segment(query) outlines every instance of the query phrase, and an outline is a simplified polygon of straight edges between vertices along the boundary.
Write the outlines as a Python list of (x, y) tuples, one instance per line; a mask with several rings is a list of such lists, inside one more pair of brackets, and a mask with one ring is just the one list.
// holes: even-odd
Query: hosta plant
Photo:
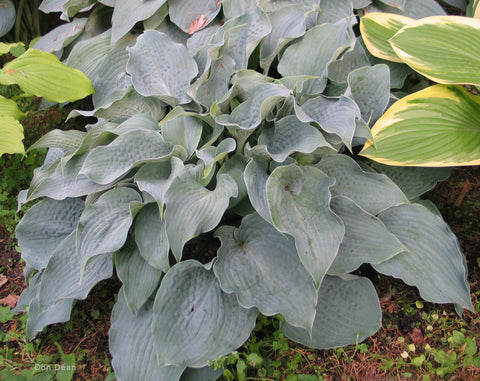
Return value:
[[(143, 1), (84, 1), (83, 6), (94, 6), (88, 20), (73, 19), (36, 42), (46, 50), (63, 54), (67, 64), (86, 73), (94, 85), (93, 110), (78, 110), (71, 115), (93, 115), (99, 120), (82, 131), (51, 131), (30, 148), (49, 148), (45, 163), (37, 169), (29, 189), (20, 194), (20, 202), (36, 201), (15, 230), (27, 268), (28, 287), (20, 298), (18, 309), (28, 309), (28, 335), (33, 337), (49, 324), (68, 320), (75, 300), (84, 299), (95, 284), (116, 274), (123, 284), (111, 316), (110, 349), (118, 380), (214, 380), (219, 374), (208, 367), (211, 361), (236, 349), (248, 339), (258, 315), (282, 315), (282, 333), (295, 341), (316, 348), (332, 348), (362, 341), (381, 327), (380, 303), (372, 281), (357, 270), (364, 265), (418, 287), (423, 299), (437, 303), (454, 303), (458, 312), (472, 308), (464, 258), (456, 239), (433, 205), (418, 197), (448, 175), (448, 169), (390, 167), (357, 157), (358, 147), (371, 137), (370, 126), (381, 116), (391, 99), (391, 88), (401, 88), (410, 69), (406, 65), (383, 62), (369, 55), (355, 34), (357, 15), (363, 8), (392, 10), (384, 2), (321, 0), (289, 2), (247, 1), (159, 0)], [(444, 12), (435, 1), (385, 1), (419, 18)], [(67, 1), (43, 1), (43, 10), (63, 10), (63, 16), (74, 17), (76, 9)], [(204, 247), (205, 240), (218, 243), (213, 251)]]

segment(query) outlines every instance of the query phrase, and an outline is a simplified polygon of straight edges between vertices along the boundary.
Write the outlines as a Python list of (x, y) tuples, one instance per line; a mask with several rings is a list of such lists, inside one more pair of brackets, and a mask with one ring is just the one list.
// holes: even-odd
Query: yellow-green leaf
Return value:
[(406, 63), (418, 72), (434, 81), (445, 84), (467, 84), (480, 85), (480, 20), (459, 16), (433, 16), (411, 22), (400, 30), (391, 38), (390, 42), (396, 54)]
[(395, 62), (404, 62), (397, 55), (390, 44), (389, 39), (393, 37), (400, 29), (414, 20), (414, 19), (404, 16), (390, 13), (372, 12), (361, 18), (360, 25), (360, 30), (364, 43), (371, 54), (379, 58)]
[(18, 107), (18, 105), (12, 100), (6, 98), (2, 96), (0, 96), (0, 116), (10, 116), (17, 120), (21, 118), (21, 117), (25, 115)]
[(86, 97), (94, 92), (92, 85), (87, 76), (80, 71), (69, 67), (60, 62), (57, 57), (50, 53), (33, 49), (28, 49), (24, 54), (6, 64), (0, 71), (0, 83), (8, 85), (14, 84), (18, 84), (25, 93), (40, 97), (44, 97), (47, 101), (58, 102), (74, 101)]
[(393, 104), (390, 108), (376, 123), (372, 129), (373, 142), (368, 140), (360, 154), (378, 162), (391, 165), (437, 167), (443, 167), (465, 165), (480, 165), (480, 97), (471, 94), (461, 86), (449, 85), (436, 85), (405, 97)]
[(6, 54), (10, 52), (13, 48), (25, 45), (21, 42), (15, 43), (6, 43), (0, 42), (0, 55)]
[(25, 152), (24, 147), (22, 141), (24, 137), (23, 132), (23, 127), (17, 120), (10, 116), (0, 116), (0, 156), (6, 153), (11, 154), (17, 153), (24, 154)]

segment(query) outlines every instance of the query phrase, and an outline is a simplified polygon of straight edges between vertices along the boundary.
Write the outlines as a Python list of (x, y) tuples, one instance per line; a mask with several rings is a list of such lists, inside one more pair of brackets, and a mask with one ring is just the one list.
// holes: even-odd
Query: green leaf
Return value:
[(51, 53), (59, 51), (76, 39), (82, 33), (88, 18), (75, 18), (72, 22), (61, 25), (53, 29), (38, 40), (35, 43), (32, 47), (36, 49)]
[(480, 163), (480, 125), (478, 121), (480, 117), (480, 97), (472, 95), (461, 86), (434, 85), (428, 88), (402, 98), (389, 108), (385, 114), (379, 119), (372, 129), (374, 145), (368, 140), (360, 154), (372, 159), (388, 165), (442, 167), (464, 165), (476, 165)]
[(155, 341), (158, 357), (158, 362), (161, 366), (168, 365), (199, 367), (207, 365), (209, 361), (231, 352), (243, 344), (248, 338), (255, 325), (255, 320), (258, 313), (256, 309), (244, 309), (238, 303), (234, 295), (224, 293), (212, 271), (205, 269), (201, 263), (191, 260), (178, 263), (172, 267), (163, 279), (154, 302), (152, 330)]
[(13, 154), (17, 153), (24, 154), (25, 152), (24, 146), (22, 142), (24, 138), (23, 130), (23, 126), (14, 117), (10, 116), (0, 116), (0, 156), (6, 153), (9, 154)]
[(8, 43), (0, 42), (0, 55), (6, 54), (8, 53), (12, 50), (18, 47), (22, 47), (24, 46), (23, 42), (12, 43)]
[(136, 380), (141, 381), (178, 381), (185, 367), (169, 366), (163, 367), (159, 367), (157, 362), (154, 338), (151, 329), (153, 317), (153, 300), (147, 301), (141, 309), (134, 315), (127, 306), (122, 288), (118, 295), (118, 300), (115, 305), (112, 313), (111, 326), (109, 333), (109, 345), (112, 356), (112, 364), (114, 368), (116, 376), (121, 380), (130, 381)]
[(267, 199), (274, 225), (280, 232), (287, 233), (293, 236), (299, 257), (305, 267), (313, 277), (318, 289), (328, 269), (336, 256), (345, 231), (344, 226), (340, 218), (329, 209), (330, 197), (330, 188), (335, 182), (334, 178), (329, 177), (318, 169), (310, 166), (302, 166), (290, 165), (276, 168), (267, 180)]
[(179, 26), (183, 31), (192, 34), (208, 25), (216, 16), (220, 10), (221, 6), (219, 1), (215, 0), (200, 1), (198, 0), (168, 0), (169, 10), (169, 16), (172, 22)]
[(379, 214), (379, 218), (392, 233), (397, 237), (407, 250), (387, 261), (374, 265), (375, 269), (384, 274), (400, 278), (407, 284), (416, 286), (425, 300), (436, 303), (457, 303), (460, 307), (474, 310), (470, 300), (469, 286), (466, 277), (467, 270), (464, 256), (459, 247), (457, 239), (448, 226), (441, 218), (424, 207), (417, 204), (406, 204), (388, 209)]
[(157, 31), (149, 30), (137, 38), (137, 43), (132, 47), (128, 49), (130, 58), (127, 64), (127, 71), (131, 76), (134, 88), (143, 96), (156, 96), (168, 103), (172, 105), (188, 103), (191, 100), (187, 93), (191, 80), (197, 75), (198, 71), (197, 65), (186, 49), (184, 45), (172, 41), (168, 35)]
[(65, 239), (74, 231), (85, 206), (81, 199), (73, 198), (57, 201), (46, 198), (31, 207), (17, 226), (15, 233), (19, 244), (22, 249), (22, 258), (31, 266), (38, 270), (45, 268), (51, 256), (55, 250), (61, 243)]
[(5, 35), (12, 29), (15, 24), (16, 18), (16, 12), (14, 4), (11, 0), (0, 0), (0, 8), (2, 11), (0, 14), (0, 37)]
[(400, 30), (392, 37), (390, 42), (395, 52), (401, 59), (415, 70), (430, 79), (443, 84), (467, 84), (480, 85), (480, 54), (474, 54), (480, 50), (480, 20), (458, 16), (434, 16), (409, 23)]
[(311, 336), (305, 329), (291, 326), (287, 323), (282, 323), (281, 330), (287, 337), (306, 346), (321, 349), (326, 349), (359, 343), (376, 332), (381, 326), (381, 312), (380, 305), (375, 288), (368, 278), (349, 275), (339, 276), (326, 276), (318, 294), (317, 311)]
[(235, 293), (241, 306), (245, 308), (257, 307), (261, 313), (267, 316), (272, 316), (279, 313), (292, 325), (303, 327), (310, 331), (314, 320), (316, 300), (316, 291), (313, 280), (300, 261), (295, 246), (293, 238), (284, 236), (256, 213), (244, 217), (239, 228), (224, 225), (216, 231), (215, 236), (220, 238), (222, 245), (218, 251), (218, 258), (213, 268), (223, 291), (227, 293)]
[(74, 101), (86, 97), (94, 92), (93, 88), (88, 78), (79, 70), (70, 68), (63, 64), (52, 54), (33, 49), (29, 49), (19, 57), (7, 63), (0, 71), (0, 83), (8, 85), (14, 84), (18, 84), (22, 89), (27, 94), (45, 98), (47, 101), (58, 102)]
[(6, 98), (2, 96), (0, 96), (0, 116), (9, 116), (13, 118), (18, 120), (19, 119), (25, 115), (18, 107), (17, 103), (14, 101)]
[(173, 253), (178, 260), (181, 260), (183, 248), (187, 241), (201, 233), (210, 231), (219, 223), (229, 203), (229, 198), (237, 196), (238, 192), (236, 182), (228, 175), (218, 175), (217, 184), (215, 190), (211, 191), (200, 185), (190, 174), (186, 174), (180, 177), (176, 177), (165, 194), (165, 201), (166, 207), (165, 220), (168, 239)]

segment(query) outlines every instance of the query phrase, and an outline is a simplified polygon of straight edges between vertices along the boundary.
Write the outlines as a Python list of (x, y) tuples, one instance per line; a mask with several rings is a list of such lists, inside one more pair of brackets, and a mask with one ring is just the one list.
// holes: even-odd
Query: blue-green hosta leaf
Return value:
[[(141, 255), (139, 250), (134, 241), (128, 241), (119, 251), (115, 253), (115, 268), (119, 278), (124, 286), (122, 287), (126, 304), (132, 313), (137, 314), (141, 308), (153, 294), (157, 287), (162, 276), (162, 271), (156, 269), (149, 265)], [(156, 206), (155, 204), (150, 204)]]
[(168, 0), (169, 10), (169, 14), (171, 21), (177, 25), (185, 32), (192, 34), (208, 25), (216, 16), (220, 10), (220, 1), (214, 0), (206, 0), (201, 1), (197, 0)]
[(89, 11), (95, 4), (97, 0), (68, 0), (63, 6), (63, 12), (59, 19), (66, 20), (78, 13), (85, 12)]
[(28, 152), (34, 149), (45, 148), (58, 148), (62, 149), (66, 151), (74, 150), (80, 146), (86, 134), (86, 133), (82, 131), (72, 130), (62, 130), (56, 129), (51, 131), (44, 135), (31, 146), (29, 147)]
[(136, 45), (128, 49), (130, 57), (127, 66), (127, 70), (132, 78), (133, 85), (138, 92), (144, 96), (156, 96), (169, 103), (174, 104), (178, 103), (182, 104), (190, 101), (187, 91), (190, 85), (190, 81), (197, 75), (198, 69), (195, 62), (188, 52), (184, 45), (174, 42), (165, 34), (156, 31), (148, 30), (138, 37)]
[(250, 202), (259, 215), (273, 225), (272, 217), (271, 216), (267, 198), (267, 181), (269, 176), (267, 172), (268, 165), (267, 162), (259, 159), (251, 159), (247, 165), (244, 172), (244, 178)]
[(326, 276), (319, 291), (315, 319), (311, 336), (307, 330), (282, 323), (281, 330), (288, 338), (307, 346), (322, 349), (326, 349), (359, 343), (376, 332), (381, 326), (381, 312), (380, 305), (375, 288), (368, 278), (346, 275), (341, 277), (333, 276)]
[[(278, 66), (278, 70), (284, 77), (288, 76), (307, 75), (318, 76), (315, 80), (307, 81), (308, 89), (304, 89), (305, 93), (316, 94), (321, 93), (325, 88), (327, 73), (327, 65), (336, 59), (342, 53), (346, 50), (353, 47), (354, 39), (349, 24), (346, 20), (342, 20), (334, 24), (330, 23), (326, 23), (314, 27), (308, 30), (302, 38), (288, 47), (285, 51), (280, 59)], [(323, 47), (320, 49), (316, 47)]]
[(321, 0), (321, 10), (318, 15), (317, 20), (317, 24), (328, 23), (334, 23), (344, 19), (349, 19), (352, 24), (356, 23), (356, 18), (353, 13), (353, 2), (350, 0)]
[(341, 59), (336, 60), (332, 62), (328, 65), (328, 78), (334, 81), (339, 82), (347, 82), (347, 75), (355, 69), (370, 65), (366, 52), (361, 43), (357, 40), (354, 46), (353, 50), (347, 52), (343, 55)]
[(271, 316), (279, 313), (292, 325), (302, 327), (310, 331), (314, 320), (317, 295), (315, 286), (312, 278), (300, 261), (292, 237), (287, 237), (279, 232), (270, 224), (255, 213), (244, 217), (239, 228), (224, 225), (215, 232), (215, 236), (220, 238), (222, 245), (218, 251), (218, 258), (213, 268), (223, 291), (229, 293), (235, 293), (240, 304), (245, 308), (257, 307), (263, 315)]
[(1, 37), (8, 33), (12, 29), (15, 24), (16, 18), (16, 12), (14, 4), (11, 0), (0, 0), (0, 8), (2, 11), (0, 15), (0, 37)]
[(226, 138), (220, 142), (218, 146), (209, 146), (201, 149), (196, 152), (197, 157), (204, 162), (205, 166), (204, 173), (202, 178), (208, 178), (212, 174), (215, 167), (215, 163), (219, 161), (224, 159), (229, 153), (234, 151), (237, 145), (234, 139), (230, 138)]
[(107, 146), (98, 147), (91, 151), (87, 157), (80, 172), (99, 184), (107, 184), (119, 178), (131, 170), (135, 166), (150, 161), (157, 161), (168, 160), (175, 151), (172, 145), (165, 143), (160, 133), (155, 131), (143, 130), (137, 130), (124, 133)]
[(129, 0), (116, 0), (114, 4), (114, 9), (112, 17), (112, 43), (114, 43), (126, 34), (136, 23), (147, 19), (155, 13), (167, 0), (148, 0), (150, 1), (137, 0), (133, 1)]
[(188, 158), (190, 158), (197, 148), (202, 134), (202, 123), (201, 119), (191, 116), (182, 116), (184, 115), (161, 122), (162, 135), (166, 143), (177, 145), (184, 147), (188, 154)]
[(236, 197), (238, 193), (236, 182), (229, 175), (222, 175), (218, 176), (215, 190), (211, 191), (199, 184), (192, 176), (186, 174), (180, 177), (176, 177), (165, 194), (165, 202), (166, 206), (165, 219), (168, 239), (173, 253), (179, 261), (181, 258), (184, 245), (187, 241), (201, 233), (209, 231), (216, 227), (228, 206), (230, 197)]
[(301, 106), (296, 108), (297, 114), (300, 120), (307, 123), (312, 122), (318, 123), (322, 129), (328, 133), (334, 134), (340, 137), (343, 143), (351, 150), (352, 141), (355, 134), (356, 120), (360, 118), (361, 114), (359, 107), (353, 100), (344, 96), (337, 98), (332, 98), (321, 95), (307, 101)]
[(166, 161), (154, 163), (148, 163), (142, 166), (135, 175), (135, 180), (140, 190), (149, 193), (157, 202), (159, 206), (161, 215), (163, 215), (164, 197), (167, 190), (174, 179), (184, 172), (184, 166), (182, 161), (176, 157), (172, 157), (170, 161)]
[(465, 258), (459, 247), (457, 239), (448, 226), (438, 215), (432, 213), (423, 206), (416, 204), (407, 204), (390, 208), (379, 214), (379, 218), (385, 225), (399, 240), (406, 247), (407, 251), (398, 255), (387, 261), (374, 265), (379, 272), (403, 279), (405, 283), (416, 286), (425, 300), (436, 303), (454, 303), (463, 308), (474, 310), (470, 299), (469, 285), (466, 278), (467, 271)]
[(377, 263), (382, 262), (405, 250), (405, 248), (395, 236), (389, 232), (382, 222), (378, 218), (362, 209), (352, 200), (344, 196), (336, 196), (332, 198), (331, 205), (332, 209), (342, 220), (345, 226), (345, 235), (340, 247), (338, 254), (328, 272), (330, 274), (342, 274), (349, 273), (355, 270), (363, 263)]
[(330, 146), (326, 141), (321, 132), (316, 128), (307, 123), (302, 122), (294, 115), (289, 115), (275, 122), (275, 127), (263, 132), (259, 139), (259, 144), (265, 144), (267, 151), (274, 160), (280, 163), (285, 161), (290, 154), (294, 152), (310, 153), (320, 147), (326, 147)]
[(271, 215), (275, 226), (280, 232), (288, 233), (295, 238), (295, 243), (299, 257), (305, 267), (313, 277), (318, 288), (338, 252), (339, 247), (344, 235), (345, 229), (341, 219), (331, 211), (329, 206), (331, 197), (330, 188), (335, 183), (335, 179), (327, 176), (316, 167), (289, 165), (276, 168), (267, 180), (267, 197)]
[(392, 206), (408, 203), (408, 199), (396, 184), (385, 175), (363, 171), (359, 165), (351, 158), (345, 155), (331, 155), (322, 159), (316, 166), (324, 172), (335, 179), (335, 184), (331, 189), (333, 195), (342, 195), (351, 199), (364, 210), (374, 215)]
[(244, 179), (244, 172), (248, 161), (247, 157), (241, 154), (236, 153), (223, 163), (218, 172), (218, 175), (222, 174), (226, 174), (232, 177), (236, 182), (238, 190), (238, 195), (230, 200), (229, 208), (233, 207), (247, 195), (246, 185)]
[(255, 325), (255, 320), (258, 313), (257, 309), (244, 309), (238, 303), (234, 295), (224, 293), (221, 289), (219, 283), (212, 270), (207, 270), (200, 262), (189, 260), (177, 264), (170, 269), (163, 279), (155, 299), (153, 310), (152, 332), (154, 337), (160, 366), (172, 365), (196, 367), (202, 367), (222, 355), (228, 354), (243, 344), (248, 338)]
[(249, 130), (256, 128), (277, 103), (289, 96), (290, 94), (289, 90), (283, 85), (276, 83), (264, 83), (255, 87), (252, 91), (252, 97), (248, 99), (233, 110), (231, 114), (222, 114), (215, 118), (215, 121), (220, 124), (227, 126), (235, 126), (242, 129)]
[(75, 198), (66, 199), (62, 201), (57, 201), (46, 198), (41, 201), (30, 208), (17, 226), (16, 231), (16, 235), (19, 245), (22, 249), (22, 258), (31, 266), (38, 270), (45, 268), (53, 252), (70, 233), (75, 230), (80, 217), (84, 209), (84, 203), (81, 199)]
[(441, 167), (437, 168), (431, 167), (407, 167), (391, 166), (372, 161), (368, 163), (368, 166), (378, 172), (386, 174), (390, 179), (394, 181), (410, 200), (411, 200), (420, 196), (431, 189), (440, 181), (447, 179), (451, 172), (451, 168), (447, 167)]
[(33, 47), (40, 50), (53, 53), (59, 51), (69, 44), (74, 40), (82, 33), (88, 18), (78, 18), (69, 23), (63, 24), (57, 27), (46, 34), (43, 37), (36, 41)]
[(366, 8), (366, 11), (369, 13), (377, 11), (388, 13), (394, 13), (402, 15), (416, 19), (420, 19), (426, 17), (438, 15), (446, 15), (446, 12), (438, 2), (434, 0), (424, 0), (420, 1), (414, 0), (406, 0), (404, 6), (403, 10), (396, 7), (392, 7), (385, 4), (381, 4), (377, 3), (375, 5), (371, 5)]
[(26, 331), (28, 339), (31, 340), (47, 326), (56, 323), (61, 323), (69, 321), (73, 304), (73, 299), (63, 299), (52, 305), (48, 309), (42, 310), (40, 309), (38, 297), (30, 303), (28, 311), (28, 317), (26, 325)]
[(365, 67), (354, 70), (349, 73), (347, 81), (348, 83), (348, 88), (345, 94), (353, 99), (360, 109), (362, 118), (367, 122), (373, 125), (376, 121), (384, 112), (390, 100), (390, 73), (387, 65), (376, 65), (372, 67)]
[(254, 12), (257, 8), (257, 4), (256, 0), (247, 0), (243, 1), (231, 0), (222, 0), (222, 10), (225, 16), (230, 19), (246, 14)]
[(25, 277), (26, 287), (22, 292), (15, 307), (12, 311), (17, 314), (21, 312), (28, 312), (28, 307), (36, 298), (38, 303), (38, 297), (39, 289), (41, 282), (42, 271), (40, 271), (35, 273), (32, 277)]
[(223, 372), (222, 368), (215, 370), (208, 366), (200, 368), (187, 368), (181, 376), (180, 381), (215, 381), (221, 376)]
[(135, 224), (135, 240), (141, 256), (147, 261), (149, 265), (156, 269), (160, 270), (166, 273), (170, 267), (169, 260), (169, 250), (170, 248), (166, 231), (165, 220), (161, 217), (158, 206), (152, 203), (142, 208), (136, 217)]
[(118, 295), (118, 300), (115, 305), (112, 313), (111, 326), (109, 333), (109, 345), (112, 356), (112, 363), (117, 379), (124, 381), (178, 381), (185, 367), (168, 366), (159, 368), (157, 361), (154, 339), (152, 335), (151, 328), (153, 317), (153, 302), (149, 301), (134, 315), (127, 306), (122, 288)]
[(138, 192), (130, 188), (120, 187), (111, 190), (105, 193), (94, 203), (86, 207), (79, 221), (76, 233), (76, 251), (80, 259), (81, 266), (84, 267), (89, 259), (97, 255), (114, 252), (122, 247), (127, 238), (128, 232), (133, 220), (131, 208), (132, 202), (141, 202), (141, 198)]
[(268, 14), (270, 22), (272, 26), (272, 31), (265, 37), (260, 50), (260, 66), (267, 71), (276, 56), (285, 45), (290, 41), (295, 38), (301, 37), (306, 32), (305, 15), (306, 12), (304, 6), (297, 4), (291, 4), (291, 5), (280, 8)]
[(0, 116), (9, 116), (17, 120), (24, 116), (25, 115), (18, 107), (17, 103), (14, 101), (10, 99), (8, 99), (2, 96), (0, 96)]
[(76, 240), (76, 233), (74, 230), (68, 237), (63, 240), (53, 253), (43, 274), (39, 294), (39, 306), (42, 311), (47, 309), (62, 299), (85, 299), (92, 288), (100, 281), (111, 277), (113, 272), (112, 256), (110, 253), (92, 258), (86, 265), (83, 271), (83, 275), (81, 278), (81, 259), (75, 254)]
[(378, 0), (388, 6), (396, 8), (402, 11), (405, 9), (406, 0)]

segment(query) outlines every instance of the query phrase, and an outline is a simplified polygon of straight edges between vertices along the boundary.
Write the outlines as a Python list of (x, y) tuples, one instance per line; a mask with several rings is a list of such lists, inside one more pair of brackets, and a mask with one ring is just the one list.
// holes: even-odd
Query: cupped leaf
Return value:
[(189, 260), (177, 264), (170, 269), (163, 279), (154, 301), (152, 331), (158, 356), (158, 362), (160, 366), (172, 365), (196, 367), (202, 367), (222, 355), (228, 354), (243, 344), (248, 338), (255, 325), (255, 320), (258, 313), (257, 309), (245, 309), (239, 305), (234, 295), (224, 293), (221, 289), (217, 279), (211, 270), (207, 270), (200, 262)]
[(414, 19), (404, 16), (390, 13), (372, 12), (361, 18), (360, 23), (360, 30), (363, 41), (368, 50), (373, 56), (395, 62), (403, 63), (403, 61), (396, 53), (389, 41), (400, 29), (409, 23), (414, 21)]
[(284, 236), (268, 223), (255, 213), (244, 217), (239, 229), (229, 226), (223, 226), (216, 231), (215, 236), (220, 238), (222, 245), (218, 251), (218, 258), (213, 267), (215, 274), (219, 280), (222, 290), (228, 293), (235, 293), (240, 304), (245, 308), (257, 307), (263, 315), (271, 316), (280, 313), (292, 325), (302, 327), (310, 331), (314, 320), (317, 295), (313, 280), (300, 261), (295, 246), (293, 238)]
[(315, 319), (311, 336), (306, 329), (291, 326), (287, 323), (282, 323), (281, 330), (288, 338), (307, 346), (322, 349), (326, 349), (359, 343), (375, 333), (381, 326), (381, 312), (380, 305), (375, 288), (368, 278), (349, 275), (339, 276), (326, 276), (319, 291)]
[(116, 375), (119, 380), (130, 381), (178, 381), (185, 367), (169, 366), (163, 367), (159, 367), (157, 362), (155, 344), (151, 329), (153, 317), (153, 301), (147, 301), (139, 311), (134, 315), (127, 306), (122, 287), (118, 295), (118, 299), (113, 309), (109, 334), (109, 345), (112, 356), (112, 364)]
[(12, 29), (15, 24), (16, 18), (16, 12), (14, 4), (11, 0), (0, 0), (0, 8), (2, 11), (0, 14), (0, 37), (1, 37), (8, 33)]
[(368, 140), (360, 154), (379, 162), (390, 165), (441, 167), (464, 165), (480, 165), (480, 97), (471, 94), (461, 86), (434, 85), (428, 88), (402, 98), (389, 108), (385, 114), (379, 119), (372, 129), (373, 142)]
[(370, 62), (363, 46), (357, 38), (353, 50), (346, 52), (341, 58), (336, 60), (332, 62), (328, 65), (328, 78), (334, 81), (339, 82), (347, 82), (347, 78), (349, 73), (356, 69), (366, 66), (370, 66)]
[(0, 71), (0, 83), (9, 85), (14, 84), (18, 84), (22, 89), (27, 94), (45, 98), (46, 100), (59, 103), (81, 99), (93, 93), (94, 91), (89, 79), (79, 70), (70, 68), (60, 62), (57, 57), (52, 54), (39, 50), (29, 49), (19, 57), (7, 63)]
[(23, 126), (13, 116), (0, 116), (0, 156), (6, 153), (9, 154), (13, 154), (17, 153), (24, 154), (25, 152), (24, 146), (22, 142), (24, 138), (23, 130)]
[(379, 214), (379, 218), (392, 233), (397, 237), (407, 250), (387, 261), (374, 265), (377, 271), (402, 279), (407, 284), (416, 286), (425, 300), (436, 303), (454, 303), (463, 308), (474, 310), (470, 299), (470, 290), (466, 275), (467, 271), (465, 258), (459, 247), (457, 239), (448, 226), (439, 216), (431, 212), (422, 205), (414, 204), (407, 204), (391, 208)]
[(51, 256), (55, 250), (61, 243), (65, 239), (75, 230), (80, 217), (85, 207), (84, 203), (81, 199), (71, 198), (59, 201), (46, 198), (41, 201), (30, 208), (17, 226), (16, 230), (16, 234), (19, 244), (22, 249), (22, 258), (31, 266), (38, 270), (45, 268)]
[(213, 20), (220, 10), (220, 1), (214, 0), (203, 1), (193, 0), (168, 0), (169, 10), (169, 14), (171, 21), (177, 25), (185, 32), (192, 34), (208, 25)]
[(295, 243), (299, 257), (305, 267), (313, 277), (318, 289), (328, 269), (336, 256), (345, 231), (344, 225), (339, 217), (332, 212), (329, 206), (331, 197), (330, 190), (336, 180), (328, 176), (318, 169), (310, 166), (302, 166), (290, 165), (276, 168), (267, 180), (267, 200), (274, 225), (281, 232), (287, 233), (295, 238)]
[(190, 157), (196, 150), (202, 134), (202, 123), (201, 119), (191, 116), (185, 115), (187, 116), (180, 116), (165, 121), (160, 124), (162, 132), (162, 135), (166, 142), (174, 145), (178, 145), (184, 147)]
[(418, 72), (432, 80), (444, 84), (467, 84), (480, 85), (480, 54), (474, 54), (480, 50), (480, 20), (458, 16), (433, 16), (412, 22), (405, 26), (392, 37), (390, 43), (398, 57)]
[(175, 178), (165, 194), (165, 202), (166, 206), (165, 217), (166, 227), (168, 239), (173, 253), (179, 261), (181, 258), (184, 245), (187, 241), (201, 233), (210, 231), (218, 224), (228, 206), (230, 198), (237, 196), (238, 192), (236, 182), (228, 175), (219, 175), (217, 179), (217, 184), (215, 190), (211, 191), (202, 186), (190, 175), (186, 173), (182, 176)]

